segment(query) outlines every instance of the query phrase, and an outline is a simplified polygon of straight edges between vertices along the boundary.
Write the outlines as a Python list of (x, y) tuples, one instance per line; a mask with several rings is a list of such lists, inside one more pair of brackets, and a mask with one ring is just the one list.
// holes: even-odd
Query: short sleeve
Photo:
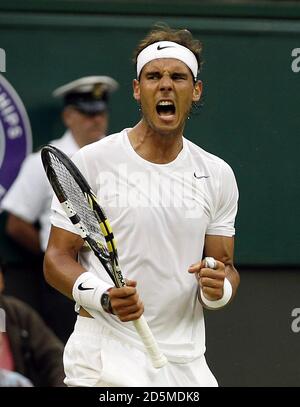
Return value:
[(219, 183), (218, 194), (216, 194), (216, 201), (214, 210), (212, 214), (211, 220), (207, 228), (206, 233), (208, 235), (218, 235), (231, 237), (235, 235), (235, 219), (238, 207), (238, 199), (239, 195), (236, 180), (233, 172), (230, 166), (223, 161), (220, 168)]
[(54, 196), (52, 202), (51, 207), (51, 211), (50, 220), (52, 225), (59, 228), (66, 230), (75, 234), (79, 235), (78, 231), (74, 226), (70, 220), (65, 213), (56, 196)]

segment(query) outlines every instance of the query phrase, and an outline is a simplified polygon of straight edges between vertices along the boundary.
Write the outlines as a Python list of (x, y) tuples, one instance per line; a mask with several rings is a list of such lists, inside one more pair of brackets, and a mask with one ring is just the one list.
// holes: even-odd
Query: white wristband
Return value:
[(218, 300), (212, 301), (207, 299), (204, 295), (201, 288), (200, 289), (200, 294), (202, 302), (209, 308), (212, 309), (218, 309), (223, 307), (228, 303), (231, 298), (232, 294), (232, 286), (229, 280), (225, 277), (224, 281), (223, 292), (223, 297)]
[(78, 307), (78, 304), (85, 308), (93, 309), (99, 311), (103, 311), (101, 304), (101, 297), (103, 293), (113, 286), (105, 282), (100, 279), (91, 272), (84, 272), (79, 276), (75, 282), (73, 287), (72, 292), (73, 297), (76, 302), (75, 311)]

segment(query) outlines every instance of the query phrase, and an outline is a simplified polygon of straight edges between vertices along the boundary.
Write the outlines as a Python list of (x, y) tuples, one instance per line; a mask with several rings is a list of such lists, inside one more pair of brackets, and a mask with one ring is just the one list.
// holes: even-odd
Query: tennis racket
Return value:
[[(103, 210), (97, 201), (96, 196), (79, 170), (75, 165), (62, 151), (51, 145), (48, 145), (42, 148), (41, 154), (43, 165), (49, 181), (63, 209), (78, 232), (99, 260), (110, 277), (116, 287), (120, 287), (125, 286), (125, 282), (119, 266), (118, 255), (114, 236), (108, 220)], [(137, 320), (133, 321), (134, 326), (146, 348), (150, 357), (154, 367), (159, 368), (165, 365), (167, 362), (165, 355), (160, 351), (151, 331), (143, 315)]]

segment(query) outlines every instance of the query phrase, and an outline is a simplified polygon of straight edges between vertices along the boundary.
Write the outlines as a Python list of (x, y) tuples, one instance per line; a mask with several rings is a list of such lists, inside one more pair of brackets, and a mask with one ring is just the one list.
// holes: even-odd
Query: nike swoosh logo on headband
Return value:
[(157, 50), (162, 50), (166, 48), (170, 48), (175, 46), (164, 46), (158, 45), (157, 48)]

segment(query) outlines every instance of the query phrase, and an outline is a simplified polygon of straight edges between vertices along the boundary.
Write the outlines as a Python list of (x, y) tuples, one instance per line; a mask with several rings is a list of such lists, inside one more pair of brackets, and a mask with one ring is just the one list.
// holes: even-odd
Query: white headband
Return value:
[(198, 63), (196, 58), (192, 51), (185, 47), (175, 42), (165, 41), (161, 41), (152, 44), (143, 49), (139, 54), (137, 58), (137, 77), (139, 78), (142, 68), (149, 62), (155, 59), (166, 58), (174, 58), (179, 60), (186, 64), (190, 69), (194, 77), (195, 81), (197, 80), (198, 68)]

